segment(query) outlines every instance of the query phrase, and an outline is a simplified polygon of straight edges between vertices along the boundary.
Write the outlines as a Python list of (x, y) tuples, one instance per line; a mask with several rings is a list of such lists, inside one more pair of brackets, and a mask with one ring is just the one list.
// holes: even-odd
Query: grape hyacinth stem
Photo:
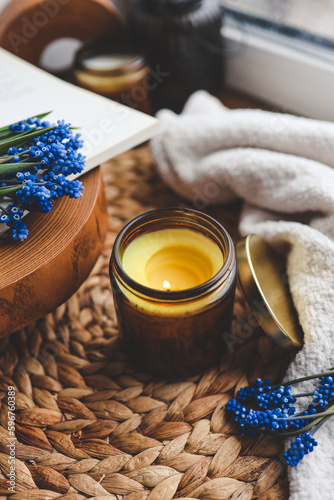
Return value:
[[(328, 408), (328, 414), (326, 411), (326, 416), (325, 416), (318, 418), (319, 413), (312, 416), (317, 418), (315, 418), (315, 420), (303, 428), (304, 433), (306, 431), (312, 430), (312, 433), (316, 432), (331, 416), (333, 414), (334, 406), (334, 405), (333, 405)], [(284, 437), (292, 437), (297, 435), (300, 434), (300, 431), (293, 431), (295, 432), (290, 432), (284, 433)]]
[(24, 169), (28, 169), (40, 165), (40, 163), (32, 162), (34, 163), (26, 162), (20, 163), (22, 162), (18, 163), (6, 163), (0, 164), (0, 175), (6, 175), (12, 173), (21, 171)]
[(313, 394), (313, 392), (305, 392), (303, 393), (299, 393), (295, 394), (295, 393), (292, 394), (294, 398), (299, 398), (303, 397), (312, 396)]
[(20, 185), (9, 187), (1, 187), (0, 190), (0, 197), (6, 196), (10, 196), (10, 195), (15, 193), (24, 186), (22, 184), (18, 184)]
[(314, 419), (316, 414), (316, 417), (322, 417), (329, 416), (333, 414), (334, 414), (334, 410), (330, 410), (332, 411), (329, 411), (318, 413), (311, 415), (296, 416), (293, 416), (284, 418), (285, 422), (286, 421), (300, 420), (302, 418), (303, 420), (308, 419)]
[(334, 374), (334, 367), (329, 369), (329, 371), (312, 375), (303, 377), (302, 378), (294, 379), (290, 381), (284, 382), (278, 385), (272, 386), (272, 390), (274, 390), (281, 386), (287, 386), (296, 384), (302, 382), (315, 379), (326, 376), (329, 376)]

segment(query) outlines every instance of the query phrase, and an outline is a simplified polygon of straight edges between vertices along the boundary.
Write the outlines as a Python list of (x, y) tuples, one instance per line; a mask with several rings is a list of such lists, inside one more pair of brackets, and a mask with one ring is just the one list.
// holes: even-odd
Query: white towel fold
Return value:
[[(217, 99), (200, 90), (191, 96), (181, 116), (165, 109), (157, 113), (162, 125), (162, 133), (151, 141), (152, 152), (159, 172), (166, 183), (181, 195), (192, 201), (193, 208), (201, 210), (209, 203), (227, 203), (241, 197), (245, 202), (240, 225), (241, 234), (256, 233), (278, 248), (288, 248), (287, 269), (291, 293), (304, 333), (304, 346), (288, 369), (288, 379), (319, 372), (334, 366), (334, 124), (289, 115), (257, 110), (228, 110)], [(334, 493), (334, 416), (314, 434), (318, 444), (313, 453), (304, 458), (296, 468), (289, 468), (290, 500), (332, 500)]]

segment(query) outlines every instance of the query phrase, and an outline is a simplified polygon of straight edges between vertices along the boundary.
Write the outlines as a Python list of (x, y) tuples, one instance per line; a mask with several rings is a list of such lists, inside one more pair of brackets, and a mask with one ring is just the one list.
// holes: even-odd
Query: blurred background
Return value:
[[(39, 65), (48, 71), (84, 87), (120, 101), (145, 112), (154, 113), (164, 106), (180, 112), (188, 96), (199, 87), (222, 97), (226, 88), (252, 96), (258, 100), (284, 110), (326, 120), (334, 120), (334, 107), (330, 106), (334, 84), (334, 0), (222, 0), (114, 0), (113, 4), (118, 17), (117, 22), (123, 23), (121, 35), (110, 30), (110, 36), (85, 40), (70, 36), (62, 36), (46, 45), (40, 58)], [(75, 22), (80, 24), (86, 13), (78, 8)], [(9, 0), (0, 0), (0, 11), (9, 4)], [(4, 17), (0, 14), (0, 28)], [(66, 9), (66, 2), (62, 2), (62, 8)]]

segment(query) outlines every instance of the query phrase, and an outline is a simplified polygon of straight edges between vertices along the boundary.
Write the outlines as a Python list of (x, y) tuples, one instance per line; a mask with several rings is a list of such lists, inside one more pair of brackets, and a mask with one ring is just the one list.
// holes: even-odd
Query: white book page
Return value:
[[(53, 111), (44, 119), (55, 124), (58, 119), (63, 120), (76, 127), (84, 140), (85, 146), (79, 151), (86, 156), (86, 167), (81, 174), (70, 176), (71, 180), (75, 178), (117, 155), (128, 150), (137, 145), (150, 139), (158, 132), (159, 126), (158, 122), (155, 118), (88, 91), (65, 82), (53, 76), (0, 48), (0, 127), (49, 111)], [(0, 224), (0, 235), (8, 228), (4, 224)], [(9, 202), (2, 201), (2, 205), (6, 206)]]
[(86, 145), (79, 151), (87, 157), (85, 172), (121, 153), (153, 137), (158, 131), (158, 122), (155, 118), (63, 81), (53, 76), (0, 48), (0, 127), (48, 111), (53, 111), (45, 119), (54, 123), (59, 119), (63, 119), (78, 128)]

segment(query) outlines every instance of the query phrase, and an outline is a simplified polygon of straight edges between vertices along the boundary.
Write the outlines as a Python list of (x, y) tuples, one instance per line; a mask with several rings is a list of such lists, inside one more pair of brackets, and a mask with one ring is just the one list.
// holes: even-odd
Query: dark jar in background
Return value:
[(101, 39), (99, 40), (93, 40), (87, 43), (77, 52), (74, 65), (73, 74), (75, 83), (81, 87), (146, 113), (150, 113), (151, 109), (148, 97), (148, 88), (149, 84), (148, 77), (148, 69), (143, 57), (138, 53), (128, 40)]
[(219, 0), (134, 0), (130, 5), (129, 21), (130, 27), (130, 33), (136, 44), (143, 53), (150, 69), (156, 76), (155, 86), (150, 89), (150, 100), (155, 111), (164, 107), (180, 112), (189, 95), (200, 88), (214, 93), (222, 83), (223, 67), (221, 27), (222, 27), (222, 8)]
[[(233, 309), (237, 270), (234, 246), (230, 236), (220, 224), (209, 216), (190, 209), (162, 209), (143, 214), (126, 225), (116, 238), (110, 262), (110, 274), (115, 306), (121, 337), (133, 360), (144, 369), (162, 376), (173, 377), (187, 377), (200, 373), (219, 360), (226, 347), (223, 340), (223, 333), (230, 331)], [(166, 245), (147, 262), (145, 269), (149, 272), (166, 272), (163, 250), (168, 254), (169, 250), (175, 250), (173, 266), (186, 242), (186, 237), (193, 233), (196, 240), (206, 238), (209, 244), (198, 247), (199, 255), (192, 262), (191, 257), (191, 247), (186, 249), (185, 266), (195, 273), (202, 265), (211, 251), (218, 251), (222, 257), (223, 265), (203, 282), (190, 288), (171, 290), (164, 290), (144, 285), (132, 277), (126, 266), (125, 254), (130, 245), (147, 235), (155, 242), (166, 230), (181, 231), (181, 236), (178, 240), (177, 247)], [(134, 256), (134, 263), (136, 270), (144, 256), (147, 245), (147, 238), (144, 247), (137, 247)]]

